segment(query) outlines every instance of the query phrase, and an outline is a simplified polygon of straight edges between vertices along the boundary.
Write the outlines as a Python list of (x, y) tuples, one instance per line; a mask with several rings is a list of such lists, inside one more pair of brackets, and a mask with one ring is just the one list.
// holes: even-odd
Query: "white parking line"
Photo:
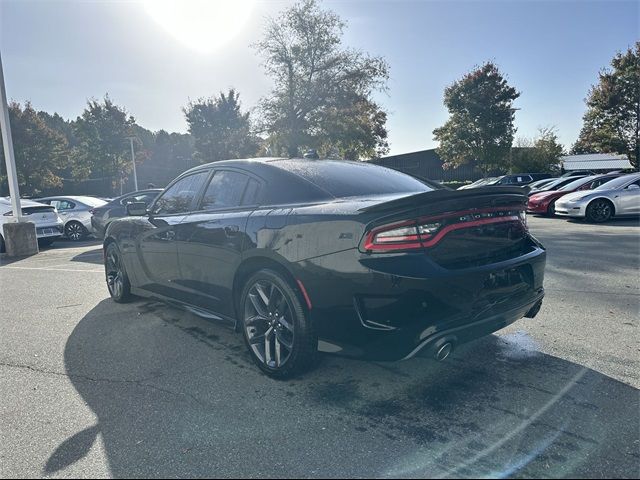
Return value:
[(50, 271), (76, 272), (102, 273), (104, 273), (103, 269), (98, 270), (78, 269), (49, 268), (45, 267), (30, 267), (8, 266), (0, 266), (0, 269), (6, 269), (27, 270)]

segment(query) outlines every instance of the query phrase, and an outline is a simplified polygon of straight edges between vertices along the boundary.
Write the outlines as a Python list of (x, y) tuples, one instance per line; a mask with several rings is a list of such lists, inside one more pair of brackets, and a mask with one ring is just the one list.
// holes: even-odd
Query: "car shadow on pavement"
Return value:
[(156, 302), (142, 300), (123, 306), (105, 299), (77, 324), (65, 347), (65, 373), (99, 420), (61, 443), (46, 462), (43, 474), (57, 474), (86, 455), (99, 436), (113, 477), (224, 477), (229, 476), (292, 477), (419, 477), (430, 476), (621, 477), (638, 475), (638, 426), (639, 390), (588, 368), (540, 352), (526, 334), (493, 335), (462, 347), (444, 364), (420, 357), (403, 363), (374, 363), (327, 356), (315, 370), (290, 381), (274, 381), (261, 374), (253, 364), (240, 337), (228, 328)]
[(71, 258), (71, 262), (79, 262), (95, 264), (100, 265), (104, 265), (103, 251), (102, 247), (86, 251), (85, 251)]

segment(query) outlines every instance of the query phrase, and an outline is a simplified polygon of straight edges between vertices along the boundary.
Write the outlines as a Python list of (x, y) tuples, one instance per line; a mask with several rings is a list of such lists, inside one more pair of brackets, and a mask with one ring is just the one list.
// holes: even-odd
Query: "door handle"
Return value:
[(237, 235), (239, 231), (239, 227), (236, 225), (232, 225), (224, 227), (224, 230), (228, 237), (229, 236), (233, 236)]
[(164, 239), (168, 241), (172, 241), (175, 240), (175, 235), (176, 237), (175, 231), (171, 230), (168, 231), (164, 233), (166, 234), (163, 235)]

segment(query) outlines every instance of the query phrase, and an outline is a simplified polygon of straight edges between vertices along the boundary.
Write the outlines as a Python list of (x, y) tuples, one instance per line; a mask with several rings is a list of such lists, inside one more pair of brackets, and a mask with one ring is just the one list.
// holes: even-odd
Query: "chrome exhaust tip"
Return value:
[(453, 344), (449, 342), (447, 342), (440, 347), (436, 353), (435, 358), (438, 361), (444, 361), (451, 353), (453, 349)]

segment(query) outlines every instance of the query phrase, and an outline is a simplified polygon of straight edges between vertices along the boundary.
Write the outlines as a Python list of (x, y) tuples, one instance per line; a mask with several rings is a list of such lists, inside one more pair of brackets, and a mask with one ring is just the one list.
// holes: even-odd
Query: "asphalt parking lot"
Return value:
[(33, 257), (16, 261), (0, 260), (1, 335), (0, 340), (0, 471), (1, 477), (223, 477), (387, 477), (640, 477), (640, 335), (640, 227), (636, 219), (599, 225), (531, 217), (530, 228), (548, 249), (546, 299), (540, 314), (457, 350), (445, 363), (419, 357), (403, 363), (371, 363), (326, 356), (316, 370), (296, 380), (277, 382), (262, 375), (252, 364), (240, 337), (221, 325), (146, 299), (122, 306), (109, 301), (103, 277), (99, 242), (76, 244), (63, 241)]

